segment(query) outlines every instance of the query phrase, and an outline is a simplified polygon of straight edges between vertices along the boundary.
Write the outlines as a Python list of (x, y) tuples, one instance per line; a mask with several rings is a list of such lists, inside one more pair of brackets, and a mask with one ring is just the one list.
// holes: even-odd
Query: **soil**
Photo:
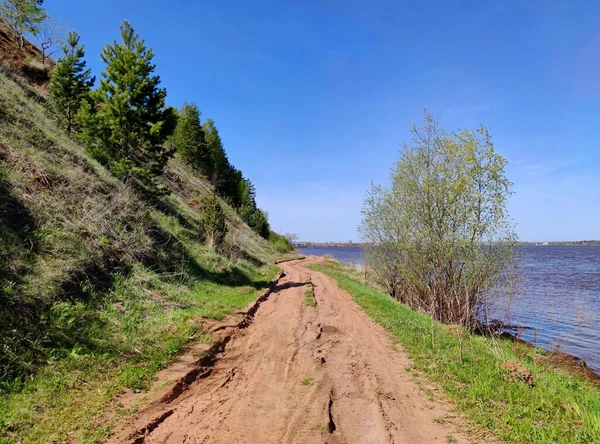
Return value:
[[(436, 443), (475, 441), (465, 431), (464, 425), (450, 404), (427, 395), (406, 369), (412, 364), (405, 353), (393, 344), (385, 330), (373, 322), (331, 278), (305, 267), (321, 259), (311, 257), (281, 264), (286, 274), (250, 308), (242, 314), (209, 327), (218, 339), (210, 349), (202, 351), (201, 359), (191, 359), (189, 354), (159, 375), (157, 384), (161, 387), (170, 384), (169, 389), (156, 392), (134, 417), (119, 425), (109, 442), (168, 443)], [(304, 293), (309, 282), (313, 283), (316, 306), (307, 306)], [(173, 384), (173, 374), (180, 372), (178, 382)]]

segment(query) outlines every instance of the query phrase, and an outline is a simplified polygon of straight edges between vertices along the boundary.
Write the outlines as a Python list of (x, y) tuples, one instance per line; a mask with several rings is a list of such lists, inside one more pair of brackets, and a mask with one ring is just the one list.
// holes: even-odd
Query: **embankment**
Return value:
[(445, 326), (397, 302), (385, 294), (363, 283), (363, 276), (352, 267), (330, 261), (313, 267), (335, 279), (340, 287), (352, 295), (354, 301), (364, 309), (367, 314), (393, 334), (409, 354), (415, 364), (406, 370), (416, 375), (421, 374), (440, 385), (461, 411), (492, 433), (509, 442), (600, 442), (600, 387), (585, 376), (558, 365), (545, 351), (507, 339), (494, 339), (470, 334), (459, 326)]

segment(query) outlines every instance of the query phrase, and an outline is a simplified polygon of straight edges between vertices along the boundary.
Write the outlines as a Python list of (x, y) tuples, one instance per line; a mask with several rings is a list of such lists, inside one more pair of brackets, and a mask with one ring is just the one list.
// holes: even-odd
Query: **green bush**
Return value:
[(269, 235), (269, 241), (279, 253), (288, 253), (294, 250), (294, 247), (290, 241), (286, 237), (275, 232), (271, 231)]
[(225, 220), (225, 215), (217, 197), (214, 195), (206, 197), (202, 199), (202, 210), (201, 223), (207, 246), (214, 250), (218, 249), (222, 244), (227, 233), (227, 226)]

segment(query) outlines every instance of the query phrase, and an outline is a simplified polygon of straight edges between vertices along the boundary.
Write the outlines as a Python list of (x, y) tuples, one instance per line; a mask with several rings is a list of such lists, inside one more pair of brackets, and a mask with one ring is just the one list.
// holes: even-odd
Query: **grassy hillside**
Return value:
[(97, 421), (103, 411), (113, 409), (111, 401), (123, 386), (142, 391), (160, 368), (189, 341), (201, 339), (202, 317), (219, 318), (252, 301), (277, 273), (274, 263), (277, 253), (270, 243), (256, 235), (224, 201), (228, 230), (225, 246), (217, 253), (205, 247), (200, 222), (202, 196), (212, 192), (211, 186), (176, 158), (172, 159), (162, 180), (171, 192), (165, 196), (142, 201), (130, 186), (115, 179), (57, 127), (39, 91), (0, 72), (0, 394), (0, 438), (10, 441), (95, 440), (108, 432), (110, 425)]

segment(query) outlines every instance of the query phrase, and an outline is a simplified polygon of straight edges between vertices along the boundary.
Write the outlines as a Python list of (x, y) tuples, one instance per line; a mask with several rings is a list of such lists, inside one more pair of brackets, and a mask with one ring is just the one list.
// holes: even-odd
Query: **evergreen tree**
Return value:
[(201, 223), (207, 246), (208, 245), (211, 249), (216, 249), (221, 246), (227, 233), (227, 227), (225, 219), (225, 215), (217, 197), (215, 195), (211, 195), (204, 198), (202, 202), (203, 208), (202, 207)]
[(217, 191), (221, 196), (220, 188), (224, 186), (225, 179), (231, 167), (224, 149), (222, 143), (217, 127), (212, 119), (207, 119), (202, 126), (204, 131), (206, 145), (210, 159), (210, 165), (211, 167), (208, 176), (211, 182)]
[(243, 220), (249, 225), (252, 223), (254, 214), (257, 209), (255, 197), (255, 190), (253, 184), (247, 179), (242, 179), (239, 184), (239, 188), (240, 204), (238, 212)]
[(24, 45), (24, 34), (29, 33), (35, 35), (39, 32), (39, 25), (48, 17), (45, 11), (41, 6), (44, 0), (1, 0), (0, 7), (0, 13), (7, 19), (13, 30), (18, 47), (22, 49)]
[(241, 204), (240, 188), (240, 184), (243, 180), (242, 172), (230, 164), (225, 151), (218, 131), (212, 119), (207, 119), (203, 126), (207, 148), (210, 157), (211, 171), (209, 175), (211, 182), (219, 195), (225, 199), (235, 208), (239, 208)]
[(83, 100), (89, 98), (89, 93), (95, 81), (95, 77), (91, 77), (91, 70), (86, 68), (86, 63), (84, 59), (85, 54), (83, 46), (79, 44), (80, 37), (76, 32), (72, 31), (68, 33), (68, 45), (64, 47), (65, 56), (58, 62), (53, 71), (49, 87), (49, 91), (52, 99), (52, 103), (59, 116), (59, 120), (65, 127), (70, 135), (71, 134), (76, 115), (80, 107)]
[(268, 219), (266, 213), (259, 209), (256, 209), (253, 214), (249, 225), (255, 232), (265, 239), (269, 238), (271, 231), (270, 224), (268, 223)]
[(166, 90), (159, 88), (160, 76), (154, 75), (155, 65), (151, 63), (154, 55), (134, 31), (126, 20), (121, 27), (122, 43), (116, 41), (111, 45), (107, 45), (100, 55), (107, 66), (102, 74), (99, 89), (91, 94), (96, 106), (83, 104), (78, 115), (81, 125), (83, 138), (93, 156), (110, 168), (113, 173), (120, 177), (133, 177), (147, 184), (152, 177), (161, 174), (168, 159), (173, 151), (165, 147), (165, 141), (174, 131), (177, 119), (175, 109), (165, 106)]
[(174, 143), (183, 160), (205, 176), (210, 177), (212, 170), (212, 163), (208, 147), (205, 140), (204, 130), (200, 121), (200, 112), (195, 104), (184, 103), (180, 111), (177, 125), (174, 135)]

